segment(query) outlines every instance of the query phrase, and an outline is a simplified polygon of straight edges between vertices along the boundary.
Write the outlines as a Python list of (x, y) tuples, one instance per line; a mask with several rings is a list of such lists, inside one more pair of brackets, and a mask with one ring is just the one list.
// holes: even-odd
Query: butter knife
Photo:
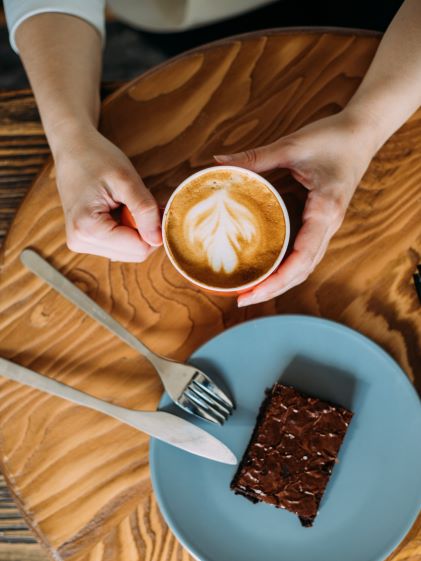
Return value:
[(142, 411), (134, 410), (115, 405), (97, 398), (60, 382), (47, 377), (0, 357), (0, 376), (72, 402), (100, 412), (112, 417), (149, 435), (188, 452), (205, 458), (232, 465), (237, 464), (237, 459), (230, 449), (216, 438), (197, 426), (175, 415), (161, 411)]

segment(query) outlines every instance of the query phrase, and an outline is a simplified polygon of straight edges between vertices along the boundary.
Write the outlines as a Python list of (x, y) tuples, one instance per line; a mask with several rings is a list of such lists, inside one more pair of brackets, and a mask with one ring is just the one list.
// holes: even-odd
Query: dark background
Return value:
[[(401, 5), (403, 0), (281, 0), (274, 3), (236, 18), (228, 19), (223, 22), (194, 30), (178, 33), (164, 34), (143, 32), (110, 18), (107, 22), (107, 40), (104, 56), (104, 65), (103, 80), (109, 81), (130, 79), (167, 58), (201, 44), (232, 35), (266, 28), (300, 26), (322, 26), (345, 27), (384, 31)], [(7, 30), (1, 8), (3, 4), (0, 0), (0, 88), (14, 89), (28, 86), (27, 81), (18, 56), (10, 49)]]

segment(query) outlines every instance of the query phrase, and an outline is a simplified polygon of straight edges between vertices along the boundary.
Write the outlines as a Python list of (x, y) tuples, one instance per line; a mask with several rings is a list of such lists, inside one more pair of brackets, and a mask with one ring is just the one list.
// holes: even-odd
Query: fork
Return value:
[(155, 353), (113, 318), (95, 302), (32, 249), (26, 249), (21, 252), (20, 258), (23, 264), (31, 271), (79, 308), (148, 359), (158, 372), (166, 392), (174, 402), (185, 411), (205, 420), (222, 425), (232, 413), (234, 404), (230, 397), (220, 388), (203, 372), (196, 367), (169, 359)]

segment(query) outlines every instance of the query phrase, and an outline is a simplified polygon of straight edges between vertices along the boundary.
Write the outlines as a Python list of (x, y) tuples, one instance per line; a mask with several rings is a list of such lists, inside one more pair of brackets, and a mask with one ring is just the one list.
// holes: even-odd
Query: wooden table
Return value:
[[(0, 245), (2, 245), (17, 209), (34, 179), (49, 157), (49, 150), (40, 121), (34, 98), (30, 90), (21, 90), (17, 91), (0, 91)], [(38, 543), (34, 534), (28, 527), (23, 516), (16, 506), (4, 479), (0, 475), (0, 560), (5, 561), (43, 561), (48, 558), (46, 552)]]
[[(231, 325), (250, 318), (275, 313), (306, 313), (335, 319), (365, 333), (390, 352), (421, 390), (421, 329), (418, 303), (410, 276), (420, 258), (419, 201), (421, 134), (421, 113), (417, 114), (389, 141), (374, 160), (352, 202), (343, 227), (335, 237), (322, 264), (306, 283), (271, 303), (238, 311), (233, 301), (199, 293), (180, 280), (159, 253), (140, 268), (72, 254), (65, 249), (62, 216), (55, 191), (53, 171), (47, 166), (14, 221), (0, 261), (0, 354), (48, 374), (66, 381), (102, 397), (113, 399), (124, 405), (154, 407), (161, 392), (157, 378), (139, 357), (74, 310), (19, 267), (16, 257), (22, 243), (34, 245), (108, 310), (154, 348), (178, 358), (186, 357), (198, 344)], [(343, 107), (362, 78), (377, 47), (379, 36), (365, 33), (308, 31), (259, 33), (223, 42), (183, 57), (147, 75), (108, 103), (102, 122), (103, 131), (127, 152), (158, 197), (163, 197), (186, 173), (210, 163), (211, 154), (266, 142)], [(147, 439), (114, 422), (37, 393), (0, 380), (0, 393), (7, 401), (0, 401), (0, 461), (20, 510), (14, 509), (4, 484), (0, 491), (0, 559), (43, 559), (22, 519), (20, 511), (52, 558), (79, 561), (166, 561), (190, 558), (173, 537), (159, 513), (148, 479)], [(47, 158), (48, 149), (30, 91), (0, 93), (0, 234), (3, 238), (26, 191)], [(421, 517), (390, 559), (414, 561), (421, 559)], [(293, 213), (298, 215), (303, 202), (303, 191), (283, 173), (268, 176), (286, 195)], [(71, 338), (51, 352), (45, 349), (46, 336), (56, 336), (58, 328)], [(75, 433), (84, 443), (70, 453)], [(118, 457), (114, 443), (124, 441), (126, 448)], [(28, 457), (34, 444), (43, 451), (40, 456)], [(119, 368), (119, 379), (106, 368), (112, 363)], [(53, 472), (46, 464), (55, 461)], [(96, 461), (100, 450), (104, 461)], [(91, 463), (98, 471), (90, 474)]]

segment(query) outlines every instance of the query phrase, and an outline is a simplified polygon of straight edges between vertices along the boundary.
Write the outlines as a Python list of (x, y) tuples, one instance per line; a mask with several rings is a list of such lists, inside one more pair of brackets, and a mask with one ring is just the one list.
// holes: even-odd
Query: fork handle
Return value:
[(112, 317), (87, 295), (32, 249), (24, 249), (20, 256), (22, 263), (31, 271), (47, 283), (67, 299), (118, 337), (123, 341), (142, 354), (156, 367), (161, 362), (162, 358), (154, 353), (131, 333), (124, 328), (121, 324)]

